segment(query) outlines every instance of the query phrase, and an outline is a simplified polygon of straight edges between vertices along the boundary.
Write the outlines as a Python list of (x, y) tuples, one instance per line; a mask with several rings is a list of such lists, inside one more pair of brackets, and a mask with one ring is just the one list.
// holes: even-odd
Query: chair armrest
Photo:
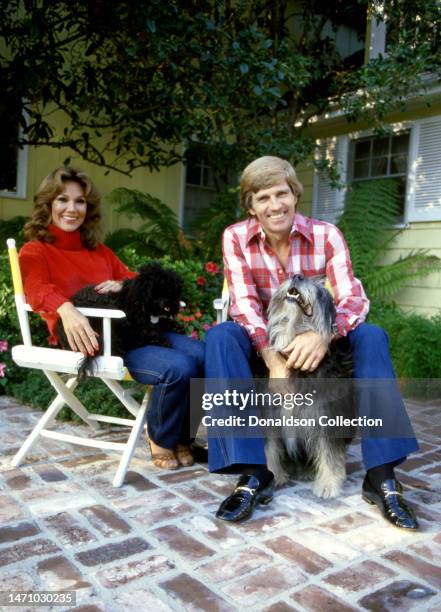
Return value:
[(227, 280), (224, 277), (222, 290), (221, 297), (213, 300), (213, 307), (216, 312), (216, 323), (218, 324), (226, 321), (228, 316), (228, 310), (230, 302), (230, 298)]
[(92, 308), (86, 307), (77, 307), (78, 311), (85, 316), (89, 317), (110, 318), (125, 318), (126, 314), (123, 311), (115, 309)]
[(218, 311), (219, 310), (223, 310), (228, 304), (228, 298), (217, 298), (213, 300), (213, 308)]
[(219, 324), (227, 320), (229, 303), (229, 296), (215, 299), (213, 301), (213, 307), (216, 312), (216, 323)]
[[(83, 315), (88, 317), (113, 318), (124, 318), (127, 316), (123, 311), (115, 309), (111, 309), (82, 307), (78, 307), (77, 310)], [(33, 312), (32, 307), (27, 303), (22, 307), (29, 312)]]
[[(86, 317), (94, 317), (103, 319), (103, 356), (111, 356), (111, 330), (110, 319), (118, 319), (125, 318), (126, 315), (123, 311), (116, 309), (94, 308), (82, 307), (77, 307), (78, 311)], [(33, 312), (32, 307), (27, 303), (22, 306), (27, 312)]]

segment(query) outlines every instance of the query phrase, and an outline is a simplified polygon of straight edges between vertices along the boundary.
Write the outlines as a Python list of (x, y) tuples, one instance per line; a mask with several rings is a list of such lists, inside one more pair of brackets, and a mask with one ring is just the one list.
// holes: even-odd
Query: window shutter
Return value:
[(413, 136), (410, 148), (408, 196), (408, 221), (441, 221), (441, 151), (440, 147), (441, 137), (441, 117), (421, 120), (416, 122), (413, 129)]
[[(315, 170), (314, 174), (313, 193), (313, 216), (318, 219), (324, 220), (335, 224), (344, 208), (345, 188), (337, 189), (332, 188), (329, 177), (321, 171)], [(347, 136), (324, 139), (318, 141), (317, 160), (325, 159), (336, 162), (340, 178), (340, 183), (346, 184), (347, 179), (348, 157), (348, 148), (349, 140)]]

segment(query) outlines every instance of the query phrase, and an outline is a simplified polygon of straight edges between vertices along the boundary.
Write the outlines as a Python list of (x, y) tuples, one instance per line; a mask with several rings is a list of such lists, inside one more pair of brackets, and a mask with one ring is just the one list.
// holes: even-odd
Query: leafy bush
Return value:
[(125, 214), (129, 217), (138, 216), (142, 222), (137, 230), (123, 228), (107, 235), (106, 244), (115, 251), (119, 251), (121, 248), (128, 247), (135, 249), (138, 254), (151, 257), (160, 257), (167, 254), (176, 259), (184, 259), (190, 256), (192, 249), (191, 244), (184, 234), (180, 227), (175, 213), (163, 202), (147, 193), (125, 188), (119, 188), (114, 190), (106, 197), (106, 201), (112, 206), (116, 206), (117, 212)]
[(239, 208), (239, 188), (232, 188), (222, 193), (218, 194), (211, 205), (200, 213), (193, 227), (195, 238), (194, 250), (200, 257), (206, 261), (213, 260), (217, 262), (222, 262), (222, 234), (226, 227), (240, 220), (244, 213)]
[(441, 313), (429, 318), (414, 314), (406, 314), (394, 305), (380, 304), (375, 306), (369, 316), (369, 322), (377, 324), (387, 331), (390, 339), (390, 348), (393, 362), (398, 377), (405, 380), (404, 392), (411, 396), (441, 398)]
[(134, 249), (137, 253), (145, 257), (155, 258), (170, 255), (174, 260), (191, 258), (203, 261), (221, 261), (221, 239), (224, 228), (240, 219), (238, 188), (233, 188), (216, 195), (212, 204), (201, 212), (191, 230), (191, 236), (185, 235), (180, 227), (175, 213), (163, 202), (147, 193), (125, 188), (119, 188), (112, 191), (106, 198), (109, 205), (116, 207), (117, 212), (139, 217), (141, 222), (137, 230), (123, 228), (108, 234), (105, 243), (116, 252), (127, 247)]
[[(213, 306), (213, 300), (220, 295), (223, 280), (221, 268), (214, 262), (202, 262), (194, 259), (174, 260), (169, 255), (155, 260), (166, 268), (174, 270), (183, 280), (183, 300), (186, 305), (178, 316), (184, 327), (185, 333), (202, 340), (206, 330), (213, 325), (215, 317)], [(127, 266), (135, 270), (152, 259), (143, 257), (131, 247), (125, 247), (117, 251), (118, 255)]]

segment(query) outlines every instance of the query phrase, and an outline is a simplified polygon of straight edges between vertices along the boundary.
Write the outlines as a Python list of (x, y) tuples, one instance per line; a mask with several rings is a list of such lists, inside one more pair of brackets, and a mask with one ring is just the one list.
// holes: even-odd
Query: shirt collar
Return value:
[[(291, 238), (296, 232), (299, 233), (311, 243), (313, 243), (312, 224), (312, 220), (309, 218), (304, 216), (299, 213), (295, 213), (294, 219), (290, 235)], [(250, 217), (248, 220), (248, 227), (246, 241), (248, 245), (252, 239), (259, 235), (264, 241), (265, 237), (265, 234), (258, 220), (254, 217)]]

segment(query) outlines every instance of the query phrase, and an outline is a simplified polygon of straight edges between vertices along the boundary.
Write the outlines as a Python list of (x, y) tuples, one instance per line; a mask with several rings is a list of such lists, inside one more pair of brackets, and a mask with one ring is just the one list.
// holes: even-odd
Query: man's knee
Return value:
[(246, 335), (246, 333), (240, 325), (231, 321), (227, 321), (213, 327), (208, 330), (205, 338), (206, 346), (212, 345), (214, 343), (218, 344), (221, 343), (229, 343), (233, 341), (242, 341)]
[(377, 325), (366, 323), (362, 323), (350, 333), (350, 337), (351, 342), (361, 342), (364, 344), (368, 343), (373, 345), (388, 344), (389, 339), (387, 334), (385, 330)]

